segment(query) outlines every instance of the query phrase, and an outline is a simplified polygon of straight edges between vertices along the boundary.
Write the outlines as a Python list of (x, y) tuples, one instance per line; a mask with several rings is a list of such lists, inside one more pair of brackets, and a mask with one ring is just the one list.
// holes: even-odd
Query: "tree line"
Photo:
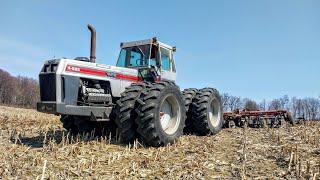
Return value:
[(287, 95), (267, 101), (265, 99), (260, 102), (257, 102), (251, 99), (246, 98), (242, 98), (238, 96), (234, 96), (227, 93), (223, 93), (221, 97), (224, 111), (233, 111), (238, 109), (243, 110), (241, 109), (252, 110), (259, 110), (263, 111), (270, 110), (286, 110), (291, 112), (295, 118), (303, 118), (309, 120), (320, 120), (320, 97), (317, 98), (311, 97), (302, 98), (292, 97), (291, 98)]
[[(320, 97), (316, 98), (311, 97), (303, 98), (291, 97), (291, 98), (286, 95), (269, 101), (263, 100), (261, 102), (257, 102), (251, 99), (246, 98), (242, 98), (238, 96), (234, 96), (227, 93), (221, 94), (223, 109), (225, 111), (233, 111), (237, 109), (258, 110), (287, 110), (293, 113), (293, 117), (297, 118), (301, 117), (307, 119), (320, 119)], [(0, 68), (0, 104), (22, 107), (31, 108), (35, 108), (37, 103), (40, 98), (39, 84), (37, 80), (32, 78), (21, 76), (16, 77), (5, 71)]]
[(32, 78), (30, 78), (22, 76), (18, 76), (16, 77), (11, 75), (7, 72), (1, 69), (0, 70), (0, 104), (29, 108), (35, 108), (40, 95), (39, 90), (39, 86), (38, 81)]

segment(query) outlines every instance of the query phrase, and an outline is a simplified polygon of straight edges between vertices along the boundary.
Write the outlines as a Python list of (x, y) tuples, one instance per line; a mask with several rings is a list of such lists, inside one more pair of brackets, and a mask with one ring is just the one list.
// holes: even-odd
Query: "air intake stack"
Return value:
[(90, 62), (91, 62), (95, 63), (96, 61), (96, 31), (94, 27), (92, 25), (88, 24), (88, 29), (89, 29), (91, 33), (91, 37), (90, 52)]

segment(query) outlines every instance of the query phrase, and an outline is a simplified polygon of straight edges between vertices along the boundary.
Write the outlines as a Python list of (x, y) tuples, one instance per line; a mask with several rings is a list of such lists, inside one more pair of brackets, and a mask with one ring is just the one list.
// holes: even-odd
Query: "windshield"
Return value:
[(150, 50), (150, 45), (141, 45), (139, 46), (129, 47), (121, 49), (121, 51), (117, 62), (117, 66), (122, 67), (135, 67), (146, 66), (148, 65)]

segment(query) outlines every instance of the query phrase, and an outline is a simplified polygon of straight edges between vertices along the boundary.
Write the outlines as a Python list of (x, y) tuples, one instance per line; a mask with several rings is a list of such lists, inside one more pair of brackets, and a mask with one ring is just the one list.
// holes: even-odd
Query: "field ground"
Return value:
[(0, 177), (7, 178), (39, 179), (44, 178), (57, 179), (66, 178), (72, 179), (76, 178), (107, 179), (139, 178), (178, 179), (261, 179), (287, 179), (294, 178), (319, 179), (320, 163), (320, 122), (309, 122), (309, 124), (291, 126), (287, 125), (278, 129), (254, 129), (246, 128), (224, 129), (217, 135), (208, 137), (184, 136), (173, 145), (159, 148), (152, 148), (144, 147), (137, 142), (130, 147), (119, 143), (114, 139), (107, 137), (96, 139), (86, 136), (71, 139), (67, 133), (62, 127), (57, 116), (49, 115), (30, 110), (0, 106)]

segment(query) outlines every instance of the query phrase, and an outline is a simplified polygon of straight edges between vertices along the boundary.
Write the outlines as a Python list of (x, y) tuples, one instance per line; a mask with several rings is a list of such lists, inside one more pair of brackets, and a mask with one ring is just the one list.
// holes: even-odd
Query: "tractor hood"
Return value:
[[(63, 79), (68, 77), (76, 79), (90, 79), (97, 80), (106, 81), (110, 82), (113, 97), (120, 97), (121, 92), (128, 86), (132, 83), (137, 82), (141, 80), (138, 75), (139, 74), (137, 69), (133, 69), (121, 67), (100, 64), (89, 62), (70, 59), (55, 59), (46, 61), (38, 77), (50, 74), (52, 77), (52, 81), (56, 81), (53, 84), (64, 86), (63, 83)], [(57, 97), (60, 97), (59, 91), (57, 91)], [(42, 83), (45, 84), (45, 82)]]
[(104, 80), (107, 78), (118, 79), (130, 81), (138, 81), (138, 70), (136, 69), (127, 68), (101, 64), (89, 62), (81, 61), (70, 59), (56, 59), (52, 60), (47, 60), (44, 66), (44, 69), (50, 69), (51, 66), (55, 66), (56, 72), (63, 75), (63, 74), (68, 75), (77, 76), (81, 77), (85, 76), (89, 78), (99, 79)]

